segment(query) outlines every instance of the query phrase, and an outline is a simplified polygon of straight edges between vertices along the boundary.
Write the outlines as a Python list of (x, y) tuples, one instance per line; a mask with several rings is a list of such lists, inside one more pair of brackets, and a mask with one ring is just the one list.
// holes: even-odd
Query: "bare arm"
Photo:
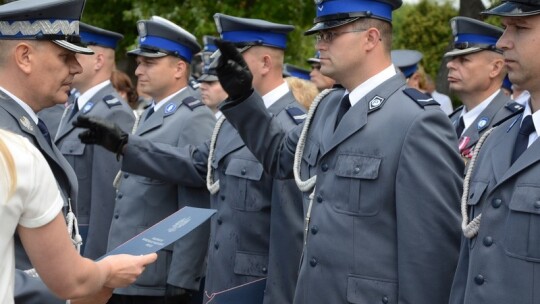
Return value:
[(43, 281), (57, 296), (67, 299), (83, 297), (97, 293), (104, 287), (116, 288), (129, 285), (141, 274), (147, 264), (154, 262), (157, 257), (156, 254), (141, 256), (120, 255), (108, 257), (98, 262), (94, 262), (80, 256), (71, 243), (67, 233), (66, 224), (60, 212), (55, 219), (46, 225), (36, 228), (26, 228), (19, 225), (18, 231), (24, 246), (32, 262)]

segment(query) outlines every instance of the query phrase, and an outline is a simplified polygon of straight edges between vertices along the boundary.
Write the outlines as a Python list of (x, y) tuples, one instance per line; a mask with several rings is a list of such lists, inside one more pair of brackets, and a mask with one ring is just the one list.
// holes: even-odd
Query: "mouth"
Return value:
[(452, 83), (453, 82), (457, 82), (460, 80), (457, 78), (449, 76), (448, 78), (447, 76), (447, 81)]

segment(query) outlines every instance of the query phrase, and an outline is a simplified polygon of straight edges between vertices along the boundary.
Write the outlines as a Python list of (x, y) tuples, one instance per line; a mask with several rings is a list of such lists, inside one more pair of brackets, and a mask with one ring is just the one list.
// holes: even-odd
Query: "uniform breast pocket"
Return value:
[(529, 261), (540, 262), (540, 186), (517, 186), (511, 199), (509, 206), (510, 211), (507, 218), (505, 229), (505, 237), (504, 241), (506, 253), (511, 256)]
[(262, 209), (262, 202), (268, 199), (260, 197), (261, 191), (264, 186), (260, 182), (264, 171), (262, 166), (258, 161), (243, 159), (232, 159), (228, 165), (225, 173), (227, 176), (229, 192), (228, 195), (231, 199), (230, 203), (233, 208), (244, 211), (258, 211)]
[(164, 181), (147, 177), (137, 175), (133, 175), (133, 178), (138, 182), (147, 185), (162, 185), (167, 183)]
[(314, 143), (313, 141), (307, 140), (302, 157), (303, 160), (301, 174), (303, 179), (305, 180), (312, 176), (316, 175), (316, 168), (317, 160), (319, 153), (319, 145)]
[(86, 162), (86, 158), (81, 157), (85, 152), (86, 145), (82, 143), (78, 140), (66, 140), (60, 148), (60, 151), (72, 165), (79, 179), (82, 179), (88, 176), (89, 167)]
[(379, 175), (379, 171), (382, 159), (379, 157), (360, 155), (341, 154), (338, 157), (335, 170), (337, 177), (337, 185), (339, 182), (339, 189), (336, 189), (336, 198), (334, 208), (338, 212), (361, 216), (372, 216), (378, 213), (380, 203), (379, 195), (383, 195), (381, 193), (382, 189), (376, 189), (375, 181)]

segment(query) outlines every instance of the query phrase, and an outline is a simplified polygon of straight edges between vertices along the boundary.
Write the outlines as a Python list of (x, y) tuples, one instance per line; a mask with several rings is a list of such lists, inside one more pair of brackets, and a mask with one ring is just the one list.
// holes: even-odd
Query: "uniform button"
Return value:
[(246, 174), (246, 170), (244, 167), (241, 171), (241, 175), (245, 175)]
[(327, 171), (329, 167), (328, 168), (328, 164), (324, 163), (321, 165), (321, 168), (324, 173), (325, 172)]
[(387, 296), (383, 296), (381, 300), (382, 302), (382, 303), (386, 304), (390, 301), (389, 300)]
[(310, 265), (313, 267), (315, 267), (317, 264), (318, 263), (316, 258), (312, 258), (310, 261)]
[(318, 194), (316, 199), (318, 203), (322, 203), (323, 201), (323, 197), (319, 194)]
[(116, 219), (120, 218), (119, 217), (119, 215), (117, 214), (113, 217)]
[(311, 229), (311, 233), (314, 235), (318, 233), (319, 229), (318, 226), (313, 226)]
[(474, 282), (478, 285), (482, 285), (483, 284), (485, 280), (483, 276), (481, 275), (477, 275), (474, 280), (476, 281)]
[(492, 200), (492, 204), (493, 208), (499, 208), (501, 206), (502, 202), (502, 200), (497, 198), (496, 198)]
[(356, 174), (360, 173), (360, 167), (355, 167), (354, 170), (355, 175)]
[(225, 200), (225, 196), (224, 195), (220, 195), (220, 198), (223, 202)]
[(124, 175), (123, 175), (126, 180), (129, 176), (129, 174), (128, 173), (124, 173)]
[(469, 197), (471, 200), (474, 196), (474, 193), (470, 193)]
[(486, 247), (490, 247), (493, 243), (493, 238), (489, 236), (488, 236), (483, 239), (483, 243)]
[(118, 193), (117, 198), (120, 199), (123, 197), (123, 193)]
[(264, 267), (262, 268), (262, 272), (266, 274), (267, 273), (267, 269), (268, 268)]
[(536, 201), (534, 204), (534, 206), (536, 209), (540, 209), (540, 201)]
[(217, 219), (217, 224), (220, 225), (222, 224), (222, 219), (220, 218)]
[(219, 248), (219, 242), (217, 242), (214, 244), (214, 248), (217, 249)]

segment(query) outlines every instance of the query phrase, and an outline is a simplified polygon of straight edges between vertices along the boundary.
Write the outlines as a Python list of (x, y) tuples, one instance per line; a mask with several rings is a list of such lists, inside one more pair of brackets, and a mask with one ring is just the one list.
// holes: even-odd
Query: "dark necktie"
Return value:
[(511, 160), (512, 165), (527, 148), (530, 134), (535, 131), (533, 120), (531, 115), (527, 115), (523, 120), (518, 134), (516, 140)]
[(458, 138), (460, 138), (465, 128), (463, 117), (461, 116), (456, 127), (456, 133)]
[(336, 119), (335, 128), (333, 129), (336, 129), (346, 112), (350, 109), (351, 105), (349, 98), (349, 94), (346, 94), (342, 99), (340, 102), (340, 104), (337, 115)]
[(154, 112), (154, 106), (152, 106), (148, 111), (147, 116), (146, 114), (145, 120), (147, 120)]
[(40, 119), (38, 119), (38, 127), (45, 138), (50, 146), (52, 146), (52, 143), (50, 134), (47, 127), (46, 126), (44, 122)]
[(70, 114), (69, 120), (67, 121), (70, 121), (77, 113), (79, 111), (78, 100), (76, 99), (73, 105), (72, 110)]

